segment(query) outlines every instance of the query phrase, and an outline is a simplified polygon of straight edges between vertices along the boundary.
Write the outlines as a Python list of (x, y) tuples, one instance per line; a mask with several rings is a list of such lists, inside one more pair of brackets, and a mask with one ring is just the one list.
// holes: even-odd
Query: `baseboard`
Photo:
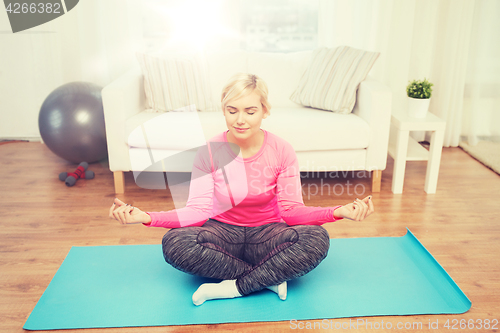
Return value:
[(41, 137), (0, 137), (0, 142), (15, 141), (24, 141), (35, 142), (39, 142), (43, 143), (43, 141)]
[[(480, 141), (487, 141), (496, 142), (500, 142), (500, 135), (478, 135), (477, 138)], [(464, 135), (461, 135), (459, 140), (467, 143), (468, 141), (468, 136)]]

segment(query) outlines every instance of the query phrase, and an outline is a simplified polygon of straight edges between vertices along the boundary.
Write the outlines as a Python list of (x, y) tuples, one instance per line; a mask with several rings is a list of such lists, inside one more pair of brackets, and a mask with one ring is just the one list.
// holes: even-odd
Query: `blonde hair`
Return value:
[(261, 98), (261, 102), (264, 112), (270, 112), (271, 106), (268, 100), (268, 88), (266, 83), (259, 77), (257, 75), (245, 73), (237, 73), (236, 75), (232, 76), (222, 91), (221, 100), (221, 104), (223, 112), (229, 101), (238, 99), (246, 96), (250, 94), (254, 91), (259, 94)]

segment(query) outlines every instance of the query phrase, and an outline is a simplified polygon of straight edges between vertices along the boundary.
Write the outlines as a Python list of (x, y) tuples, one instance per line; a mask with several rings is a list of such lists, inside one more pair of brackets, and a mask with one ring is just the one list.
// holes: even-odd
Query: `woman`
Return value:
[(303, 203), (298, 162), (294, 151), (290, 144), (277, 136), (260, 128), (262, 120), (270, 115), (267, 84), (257, 76), (250, 74), (236, 74), (225, 86), (222, 93), (222, 108), (228, 130), (210, 139), (207, 148), (198, 151), (193, 167), (189, 196), (186, 207), (165, 212), (144, 212), (117, 199), (110, 208), (109, 216), (124, 224), (141, 222), (148, 226), (172, 228), (165, 235), (162, 242), (165, 260), (174, 267), (190, 274), (219, 279), (221, 283), (206, 283), (201, 285), (192, 297), (193, 303), (200, 306), (205, 300), (240, 297), (262, 289), (267, 288), (277, 293), (280, 299), (285, 300), (287, 293), (286, 281), (302, 276), (312, 270), (326, 257), (329, 246), (329, 234), (320, 224), (346, 218), (360, 222), (375, 211), (370, 196), (343, 206), (327, 207), (307, 207)]

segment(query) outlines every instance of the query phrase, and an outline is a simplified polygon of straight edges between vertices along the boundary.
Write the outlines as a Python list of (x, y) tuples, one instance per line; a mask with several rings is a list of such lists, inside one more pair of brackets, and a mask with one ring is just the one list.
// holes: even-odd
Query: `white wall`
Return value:
[(135, 60), (135, 51), (142, 48), (141, 14), (136, 0), (81, 0), (74, 9), (56, 19), (39, 26), (13, 34), (6, 11), (0, 8), (0, 139), (25, 138), (40, 140), (38, 125), (38, 114), (43, 101), (56, 88), (66, 83), (74, 81), (85, 81), (104, 86), (126, 71)]
[(21, 33), (13, 34), (8, 19), (7, 14), (4, 10), (0, 10), (0, 112), (0, 138), (39, 137), (38, 124), (38, 111), (45, 97), (50, 93), (51, 85), (58, 73), (51, 73), (52, 64), (36, 64), (33, 46), (33, 41), (38, 40), (45, 43), (50, 43), (50, 37), (54, 34), (49, 32), (27, 33)]
[[(79, 2), (75, 8), (59, 18), (23, 32), (12, 34), (7, 14), (4, 10), (0, 10), (0, 139), (9, 138), (40, 138), (38, 127), (38, 113), (45, 98), (56, 88), (63, 84), (73, 81), (87, 81), (104, 86), (123, 73), (136, 61), (134, 52), (143, 49), (142, 14), (139, 0), (86, 0)], [(323, 33), (319, 36), (324, 45), (348, 44), (357, 47), (356, 42), (363, 44), (374, 33), (372, 28), (387, 24), (383, 13), (379, 13), (370, 29), (358, 36), (361, 40), (357, 40), (351, 30), (328, 19), (327, 23), (333, 26), (321, 31), (331, 31), (331, 35)], [(373, 14), (366, 6), (355, 7), (346, 1), (337, 1), (338, 9), (361, 21), (366, 20)], [(401, 73), (392, 69), (392, 73), (381, 73), (382, 64), (391, 60), (381, 57), (371, 73), (384, 81), (390, 81)], [(422, 67), (423, 62), (412, 58), (407, 61), (421, 66), (410, 66), (411, 72), (408, 76), (419, 76), (429, 70), (429, 61)], [(413, 40), (421, 49), (432, 50), (426, 47), (435, 37), (424, 34), (420, 37), (414, 32)], [(495, 103), (483, 104), (479, 107), (486, 112), (498, 114), (498, 93), (494, 93)], [(481, 128), (492, 125), (492, 121), (483, 121), (474, 126), (480, 127), (479, 133), (488, 132), (496, 135), (499, 126), (485, 130)], [(403, 95), (406, 82), (406, 76), (395, 84), (402, 92), (398, 95)], [(422, 16), (429, 15), (429, 21), (437, 22), (433, 17), (437, 12), (420, 14), (417, 6), (416, 14)], [(465, 110), (478, 105), (465, 99)], [(389, 43), (386, 36), (378, 36), (382, 44)], [(475, 46), (491, 45), (488, 39)], [(498, 46), (495, 50), (493, 62), (498, 60)], [(361, 8), (366, 11), (363, 16), (357, 15)], [(468, 118), (464, 117), (464, 124), (471, 124)], [(485, 26), (486, 31), (492, 30), (493, 26)], [(498, 77), (498, 65), (494, 77)], [(497, 4), (494, 12), (499, 13)], [(477, 90), (466, 89), (469, 93)], [(485, 115), (483, 119), (491, 119)], [(476, 4), (487, 3), (483, 1)]]

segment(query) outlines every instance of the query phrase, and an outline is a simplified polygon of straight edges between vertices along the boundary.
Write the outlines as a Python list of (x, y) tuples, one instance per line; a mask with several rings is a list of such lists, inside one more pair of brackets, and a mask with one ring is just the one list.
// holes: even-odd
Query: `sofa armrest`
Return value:
[(385, 170), (386, 166), (388, 145), (391, 118), (392, 98), (392, 93), (389, 87), (371, 78), (361, 82), (357, 92), (357, 98), (353, 113), (365, 120), (369, 124), (370, 130), (370, 142), (367, 151), (365, 170), (369, 171), (374, 170)]
[(128, 146), (125, 137), (125, 123), (128, 118), (145, 110), (146, 104), (144, 89), (143, 76), (138, 66), (132, 69), (109, 84), (102, 89), (102, 94), (103, 108), (105, 120), (106, 136), (108, 150), (109, 166), (111, 171), (130, 171), (130, 164)]

